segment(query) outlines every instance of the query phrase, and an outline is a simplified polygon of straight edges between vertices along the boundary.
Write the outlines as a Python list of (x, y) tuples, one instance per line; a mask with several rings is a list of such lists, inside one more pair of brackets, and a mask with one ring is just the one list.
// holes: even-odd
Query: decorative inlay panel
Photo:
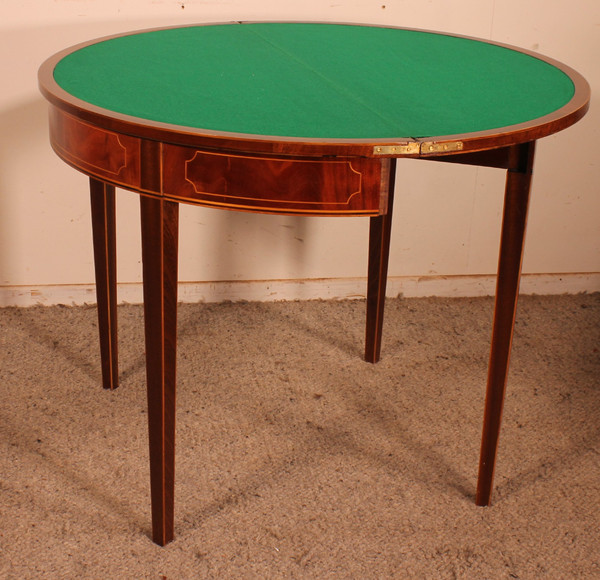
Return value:
[(292, 213), (378, 215), (380, 211), (381, 161), (374, 159), (322, 159), (315, 161), (308, 159), (260, 157), (234, 155), (201, 151), (195, 149), (165, 144), (163, 148), (163, 195), (172, 199), (239, 210)]
[(138, 186), (140, 178), (140, 139), (102, 129), (86, 123), (57, 109), (50, 109), (50, 125), (51, 143), (57, 154), (70, 164), (82, 171), (124, 186)]

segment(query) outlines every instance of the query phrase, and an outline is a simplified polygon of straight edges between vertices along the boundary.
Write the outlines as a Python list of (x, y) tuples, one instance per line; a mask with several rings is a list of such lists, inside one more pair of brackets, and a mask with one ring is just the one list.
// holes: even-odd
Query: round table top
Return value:
[(416, 30), (359, 25), (316, 23), (232, 23), (219, 25), (199, 25), (138, 32), (93, 41), (56, 55), (42, 66), (40, 77), (43, 91), (79, 107), (130, 121), (210, 134), (306, 141), (396, 142), (457, 136), (465, 138), (524, 130), (540, 137), (575, 122), (587, 109), (590, 88), (578, 73), (555, 61), (526, 51), (470, 38)]

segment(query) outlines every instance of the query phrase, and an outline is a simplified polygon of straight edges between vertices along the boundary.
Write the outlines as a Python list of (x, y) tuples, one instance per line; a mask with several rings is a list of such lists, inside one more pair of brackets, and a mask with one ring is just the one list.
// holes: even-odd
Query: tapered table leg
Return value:
[(103, 388), (112, 389), (118, 387), (118, 363), (116, 262), (115, 187), (90, 177), (90, 192), (95, 272), (102, 373)]
[(152, 514), (152, 540), (162, 546), (173, 540), (174, 520), (174, 475), (175, 429), (176, 361), (178, 218), (178, 204), (141, 196), (142, 251), (143, 267), (147, 385)]
[(388, 187), (388, 207), (387, 214), (370, 218), (369, 250), (366, 325), (365, 358), (366, 362), (377, 363), (380, 357), (383, 323), (391, 231), (393, 212), (393, 202), (396, 165), (396, 159), (390, 159)]
[(512, 147), (507, 175), (494, 315), (484, 417), (476, 501), (477, 505), (490, 505), (494, 472), (501, 422), (518, 296), (534, 154), (535, 141)]

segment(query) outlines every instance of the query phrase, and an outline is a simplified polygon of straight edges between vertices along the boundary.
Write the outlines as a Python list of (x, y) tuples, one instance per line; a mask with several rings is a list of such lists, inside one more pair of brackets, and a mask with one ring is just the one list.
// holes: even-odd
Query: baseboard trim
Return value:
[[(194, 282), (180, 282), (178, 294), (180, 302), (269, 301), (306, 300), (320, 299), (331, 300), (364, 299), (366, 288), (366, 278), (324, 278), (320, 279)], [(472, 297), (493, 295), (495, 290), (495, 276), (467, 276), (389, 277), (387, 295), (393, 297), (400, 295), (407, 297), (437, 296), (442, 297)], [(75, 305), (94, 304), (96, 300), (94, 284), (81, 285), (8, 286), (0, 287), (0, 307), (14, 306), (25, 307), (36, 305)], [(564, 274), (523, 274), (520, 293), (549, 295), (600, 292), (600, 273), (568, 273)], [(141, 283), (118, 284), (118, 303), (143, 303)]]

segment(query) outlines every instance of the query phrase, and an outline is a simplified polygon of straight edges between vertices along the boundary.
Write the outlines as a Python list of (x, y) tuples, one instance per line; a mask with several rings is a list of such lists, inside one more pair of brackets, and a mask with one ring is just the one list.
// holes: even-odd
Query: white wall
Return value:
[[(182, 23), (241, 20), (312, 20), (379, 23), (455, 32), (522, 46), (561, 60), (581, 72), (592, 85), (592, 110), (576, 126), (539, 142), (524, 268), (526, 289), (537, 292), (600, 291), (600, 217), (599, 116), (596, 96), (600, 91), (600, 2), (596, 0), (338, 0), (334, 2), (277, 0), (0, 0), (0, 166), (0, 305), (93, 301), (93, 271), (87, 179), (61, 162), (48, 147), (45, 103), (37, 89), (36, 70), (45, 58), (63, 48), (87, 39), (127, 30)], [(246, 214), (182, 206), (180, 233), (180, 276), (183, 299), (274, 298), (349, 296), (363, 293), (366, 268), (368, 219), (308, 218)], [(496, 266), (504, 174), (497, 170), (404, 160), (400, 161), (391, 254), (389, 293), (477, 294), (490, 292)], [(121, 300), (139, 301), (141, 270), (138, 198), (133, 192), (118, 192), (118, 270)]]

